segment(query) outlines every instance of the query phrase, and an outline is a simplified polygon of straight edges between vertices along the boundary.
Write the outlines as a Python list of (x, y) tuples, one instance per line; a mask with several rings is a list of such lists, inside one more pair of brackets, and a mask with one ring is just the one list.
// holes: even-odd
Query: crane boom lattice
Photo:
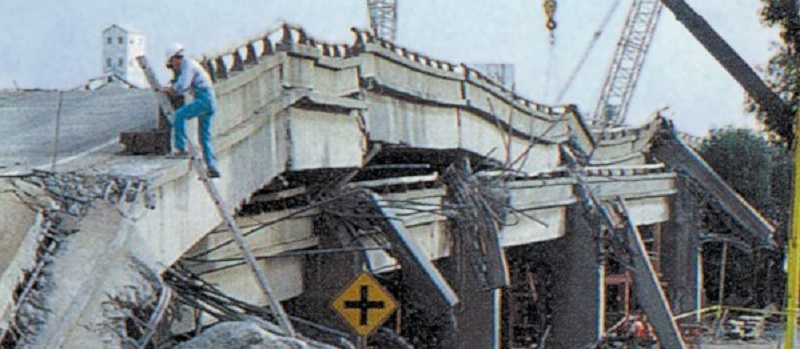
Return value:
[(370, 19), (370, 25), (375, 35), (383, 39), (395, 42), (397, 29), (397, 0), (367, 0)]
[(660, 0), (634, 0), (630, 9), (611, 64), (608, 71), (594, 114), (595, 120), (605, 126), (624, 123), (628, 108), (656, 28), (663, 7)]

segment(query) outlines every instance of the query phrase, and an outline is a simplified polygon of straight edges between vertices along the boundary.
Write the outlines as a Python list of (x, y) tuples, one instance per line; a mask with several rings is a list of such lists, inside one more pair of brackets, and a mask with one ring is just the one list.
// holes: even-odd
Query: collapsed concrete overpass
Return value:
[[(355, 29), (354, 45), (319, 43), (298, 28), (287, 27), (217, 56), (204, 58), (203, 64), (214, 77), (220, 106), (212, 130), (224, 178), (215, 181), (229, 204), (234, 202), (249, 242), (290, 313), (342, 331), (344, 327), (329, 310), (330, 299), (357, 272), (365, 268), (385, 276), (405, 306), (392, 325), (396, 334), (448, 347), (500, 347), (504, 337), (513, 337), (513, 301), (502, 289), (524, 288), (528, 276), (547, 286), (548, 302), (537, 339), (568, 347), (583, 346), (601, 338), (606, 330), (607, 289), (617, 270), (605, 259), (615, 227), (601, 228), (589, 203), (625, 200), (625, 217), (653, 242), (657, 236), (664, 253), (655, 261), (667, 289), (652, 285), (667, 296), (666, 312), (677, 313), (699, 308), (696, 261), (697, 229), (690, 216), (695, 212), (690, 194), (682, 192), (681, 175), (713, 179), (713, 195), (751, 243), (768, 244), (772, 228), (676, 138), (670, 124), (660, 117), (640, 127), (591, 132), (573, 106), (546, 106), (515, 95), (468, 67), (433, 59)], [(10, 163), (1, 171), (0, 328), (17, 343), (50, 348), (92, 348), (104, 343), (118, 344), (128, 335), (119, 317), (110, 316), (109, 300), (122, 298), (133, 303), (152, 296), (157, 288), (143, 286), (178, 262), (228, 293), (253, 304), (265, 304), (223, 230), (211, 199), (184, 160), (122, 154), (119, 144), (96, 148), (90, 153), (70, 148), (54, 171), (32, 171), (53, 156), (47, 146), (25, 148), (30, 154), (3, 153)], [(129, 125), (99, 133), (108, 138), (128, 128), (155, 125), (158, 113), (148, 91), (124, 90), (113, 92), (70, 92), (79, 114), (89, 110), (99, 116), (76, 119), (71, 140), (81, 138), (81, 123), (96, 124), (101, 116), (112, 119), (128, 109), (107, 109), (121, 99), (142, 109)], [(52, 101), (57, 92), (14, 92), (2, 99), (9, 120), (20, 116), (12, 110), (43, 105), (36, 98)], [(195, 325), (184, 321), (173, 326), (190, 332)]]

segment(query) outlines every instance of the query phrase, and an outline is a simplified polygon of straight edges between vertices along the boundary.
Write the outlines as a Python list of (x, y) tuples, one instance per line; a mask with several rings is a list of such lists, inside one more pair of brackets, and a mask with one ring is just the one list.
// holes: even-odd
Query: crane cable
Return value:
[(587, 60), (594, 47), (599, 40), (609, 23), (619, 5), (622, 0), (615, 0), (611, 7), (606, 14), (597, 31), (595, 31), (591, 40), (584, 51), (579, 61), (571, 73), (564, 85), (559, 92), (556, 99), (556, 104), (560, 103), (572, 84)]
[(542, 5), (546, 19), (546, 24), (545, 26), (549, 34), (549, 40), (547, 62), (545, 70), (544, 92), (545, 100), (549, 100), (552, 82), (553, 81), (552, 76), (554, 71), (556, 70), (554, 66), (555, 46), (555, 41), (554, 30), (556, 29), (557, 25), (554, 19), (557, 6), (556, 0), (544, 0)]
[(554, 89), (552, 85), (554, 85), (554, 81), (553, 77), (554, 73), (558, 70), (557, 63), (558, 59), (555, 59), (555, 44), (552, 40), (548, 48), (547, 61), (545, 70), (544, 95), (544, 100), (549, 102), (551, 99), (552, 92)]

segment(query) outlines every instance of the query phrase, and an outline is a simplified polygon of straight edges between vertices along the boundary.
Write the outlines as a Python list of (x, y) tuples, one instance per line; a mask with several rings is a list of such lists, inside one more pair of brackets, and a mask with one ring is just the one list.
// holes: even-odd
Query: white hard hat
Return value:
[(170, 45), (165, 51), (165, 60), (167, 61), (174, 56), (183, 57), (183, 55), (184, 47), (180, 44), (175, 43), (175, 44)]

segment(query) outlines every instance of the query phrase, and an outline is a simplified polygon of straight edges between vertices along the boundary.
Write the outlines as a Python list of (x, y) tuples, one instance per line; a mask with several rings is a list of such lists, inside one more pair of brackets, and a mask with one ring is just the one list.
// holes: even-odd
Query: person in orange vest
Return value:
[(651, 349), (655, 341), (653, 330), (647, 319), (646, 315), (638, 315), (633, 317), (631, 324), (629, 333), (631, 341), (631, 349), (637, 349), (641, 345), (646, 348)]

